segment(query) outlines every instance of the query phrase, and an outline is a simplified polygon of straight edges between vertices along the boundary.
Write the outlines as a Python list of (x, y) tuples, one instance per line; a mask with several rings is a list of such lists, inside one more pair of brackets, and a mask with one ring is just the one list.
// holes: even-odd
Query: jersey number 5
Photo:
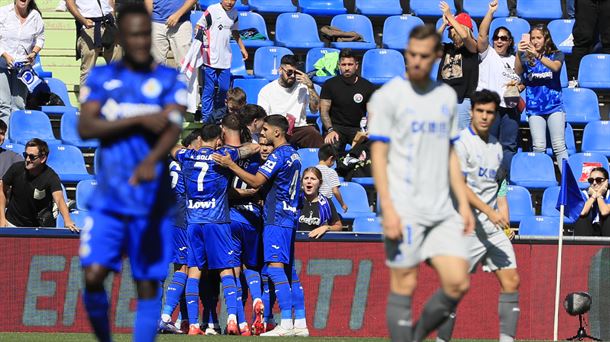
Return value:
[(204, 188), (203, 185), (203, 181), (206, 173), (207, 173), (209, 166), (206, 162), (195, 162), (194, 165), (195, 168), (200, 169), (199, 176), (198, 174), (197, 181), (197, 191), (202, 192)]

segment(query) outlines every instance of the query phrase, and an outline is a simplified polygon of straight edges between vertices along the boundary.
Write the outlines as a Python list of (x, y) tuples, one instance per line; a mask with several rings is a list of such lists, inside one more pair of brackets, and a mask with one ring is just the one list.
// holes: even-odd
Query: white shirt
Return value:
[[(204, 29), (209, 25), (209, 29), (205, 30), (205, 34), (207, 42), (204, 42), (203, 64), (207, 66), (218, 69), (230, 69), (232, 54), (230, 46), (230, 41), (233, 31), (238, 29), (238, 11), (234, 8), (229, 11), (225, 11), (219, 2), (208, 7), (196, 25)], [(212, 23), (207, 23), (206, 17), (209, 13)]]
[(307, 126), (306, 115), (306, 109), (309, 104), (309, 94), (307, 86), (301, 83), (297, 82), (290, 88), (284, 88), (279, 83), (278, 79), (264, 86), (259, 92), (257, 104), (263, 108), (268, 115), (278, 114), (286, 117), (288, 113), (296, 118), (294, 127), (302, 127)]
[[(39, 12), (35, 10), (31, 10), (23, 24), (19, 19), (15, 10), (15, 6), (12, 2), (11, 4), (0, 7), (0, 55), (6, 52), (17, 62), (26, 60), (27, 55), (32, 52), (33, 48), (37, 46), (41, 48), (44, 47), (44, 24)], [(0, 61), (0, 67), (6, 67), (6, 61), (3, 57)]]
[(83, 17), (88, 18), (97, 18), (102, 17), (114, 11), (107, 0), (100, 0), (101, 10), (97, 0), (76, 0), (75, 2), (78, 10)]
[(389, 189), (392, 203), (404, 222), (429, 226), (458, 215), (451, 202), (450, 191), (449, 166), (450, 142), (458, 137), (457, 120), (457, 94), (451, 87), (443, 83), (433, 82), (425, 92), (416, 92), (409, 81), (396, 76), (374, 93), (368, 105), (369, 113), (369, 139), (389, 143), (387, 172)]
[(479, 77), (477, 91), (484, 89), (492, 90), (499, 94), (501, 101), (500, 106), (505, 108), (504, 94), (506, 90), (506, 84), (511, 81), (515, 81), (519, 82), (520, 78), (514, 71), (515, 57), (514, 55), (504, 56), (500, 56), (490, 44), (486, 50), (478, 55), (481, 61), (479, 65)]
[(333, 169), (332, 169), (325, 165), (318, 164), (316, 167), (321, 172), (322, 176), (322, 183), (319, 189), (319, 193), (330, 199), (334, 196), (332, 191), (334, 187), (339, 187), (341, 184), (337, 172)]
[[(466, 177), (467, 184), (472, 190), (481, 200), (492, 208), (497, 210), (497, 202), (498, 184), (496, 178), (497, 172), (501, 165), (503, 157), (502, 145), (491, 134), (486, 142), (469, 127), (460, 132), (460, 138), (456, 141), (454, 145), (460, 161), (462, 171)], [(476, 219), (476, 229), (483, 229), (485, 233), (490, 234), (503, 231), (491, 222), (487, 216), (479, 210), (473, 208)]]

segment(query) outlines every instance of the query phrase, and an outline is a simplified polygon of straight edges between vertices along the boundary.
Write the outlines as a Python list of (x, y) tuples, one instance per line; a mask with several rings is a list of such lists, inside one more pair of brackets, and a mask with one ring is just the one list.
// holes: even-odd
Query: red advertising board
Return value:
[[(385, 305), (388, 289), (388, 271), (384, 264), (383, 246), (378, 242), (297, 242), (296, 259), (305, 293), (308, 323), (312, 335), (325, 336), (387, 336), (385, 317)], [(90, 331), (80, 293), (82, 281), (77, 254), (78, 241), (74, 239), (6, 237), (0, 239), (0, 261), (3, 266), (0, 277), (0, 331), (86, 332)], [(517, 339), (552, 339), (556, 259), (557, 246), (540, 244), (515, 244), (521, 280), (520, 299), (521, 313)], [(606, 339), (610, 338), (610, 303), (604, 297), (610, 288), (610, 249), (592, 245), (567, 245), (564, 251), (561, 298), (574, 291), (589, 291), (593, 297), (594, 303), (588, 318), (590, 333)], [(479, 271), (473, 275), (471, 289), (459, 307), (454, 337), (496, 339), (498, 335), (497, 305), (499, 288), (494, 276)], [(135, 289), (126, 268), (124, 277), (117, 275), (108, 279), (107, 288), (112, 295), (110, 316), (114, 332), (129, 332), (133, 322), (135, 303)], [(420, 269), (419, 284), (414, 300), (414, 313), (417, 318), (424, 300), (438, 288), (438, 282), (433, 270), (423, 265)], [(559, 337), (575, 335), (579, 318), (570, 316), (561, 308)]]

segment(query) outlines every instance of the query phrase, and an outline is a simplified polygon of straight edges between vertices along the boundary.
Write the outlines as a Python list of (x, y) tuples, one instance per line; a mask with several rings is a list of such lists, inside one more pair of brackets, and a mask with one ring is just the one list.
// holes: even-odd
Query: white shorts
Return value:
[(503, 231), (499, 231), (490, 235), (486, 235), (486, 233), (473, 234), (466, 237), (469, 264), (470, 266), (470, 272), (474, 272), (478, 264), (481, 263), (482, 267), (485, 272), (493, 272), (500, 269), (517, 269), (516, 257), (513, 246), (509, 238), (505, 235)]
[(386, 265), (391, 268), (411, 268), (416, 266), (423, 261), (426, 261), (436, 256), (454, 256), (468, 261), (466, 243), (463, 233), (463, 223), (459, 215), (454, 216), (431, 226), (410, 223), (404, 228), (402, 240), (390, 240), (386, 239), (384, 242), (386, 253)]

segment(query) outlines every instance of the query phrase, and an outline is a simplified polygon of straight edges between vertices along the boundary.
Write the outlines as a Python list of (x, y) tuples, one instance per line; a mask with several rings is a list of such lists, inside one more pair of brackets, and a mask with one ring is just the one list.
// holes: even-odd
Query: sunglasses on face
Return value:
[(605, 182), (605, 178), (601, 177), (597, 177), (595, 178), (588, 178), (588, 182), (591, 184), (598, 183), (596, 184), (601, 184), (604, 180)]
[(27, 161), (28, 157), (31, 161), (34, 161), (40, 158), (42, 156), (40, 155), (29, 154), (25, 152), (22, 153), (22, 154), (25, 160), (26, 159)]
[(507, 36), (494, 36), (493, 39), (494, 41), (498, 41), (499, 40), (505, 42), (507, 42), (511, 39)]
[(288, 77), (294, 76), (293, 75), (297, 72), (294, 70), (289, 70), (282, 67), (281, 69), (285, 72)]

